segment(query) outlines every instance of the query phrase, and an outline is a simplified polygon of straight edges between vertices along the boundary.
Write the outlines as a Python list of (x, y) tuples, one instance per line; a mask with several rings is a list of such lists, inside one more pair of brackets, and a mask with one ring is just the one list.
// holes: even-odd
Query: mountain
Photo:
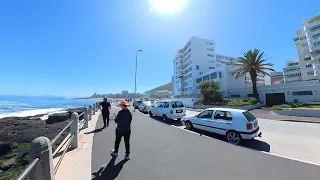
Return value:
[(145, 92), (145, 93), (149, 93), (147, 94), (151, 93), (151, 94), (157, 91), (161, 91), (166, 90), (172, 91), (172, 83), (171, 82), (166, 84), (165, 84), (150, 90)]

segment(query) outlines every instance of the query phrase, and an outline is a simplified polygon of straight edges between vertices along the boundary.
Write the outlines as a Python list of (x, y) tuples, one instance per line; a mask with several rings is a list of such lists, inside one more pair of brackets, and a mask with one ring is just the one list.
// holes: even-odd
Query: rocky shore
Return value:
[[(8, 117), (0, 119), (0, 180), (16, 179), (20, 173), (24, 170), (24, 168), (28, 163), (28, 153), (31, 141), (37, 137), (44, 136), (50, 139), (53, 139), (70, 121), (71, 116), (73, 112), (77, 112), (79, 114), (83, 112), (86, 108), (75, 108), (73, 109), (67, 109), (65, 113), (61, 113), (55, 114), (50, 115), (47, 120), (43, 120), (40, 118), (44, 115), (40, 115), (25, 117)], [(53, 152), (69, 132), (69, 128), (58, 140), (53, 147)], [(79, 117), (79, 119), (82, 120), (83, 116)]]

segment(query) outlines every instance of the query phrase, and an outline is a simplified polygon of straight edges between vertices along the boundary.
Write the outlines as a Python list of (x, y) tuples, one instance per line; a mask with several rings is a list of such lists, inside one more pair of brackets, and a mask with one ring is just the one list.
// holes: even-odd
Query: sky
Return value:
[(216, 53), (237, 57), (241, 56), (243, 52), (255, 48), (262, 49), (274, 64), (275, 71), (281, 71), (285, 65), (285, 61), (297, 58), (297, 54), (293, 41), (297, 29), (303, 26), (302, 21), (320, 13), (319, 8), (320, 0), (308, 0), (308, 3), (297, 3), (291, 0), (189, 0), (181, 4), (182, 0), (163, 0), (157, 4), (156, 0), (66, 0), (53, 0), (49, 1), (37, 0), (2, 0), (0, 4), (0, 95), (47, 95), (70, 96), (87, 96), (95, 93), (115, 93), (124, 90), (134, 91), (135, 58), (138, 48), (144, 51), (138, 54), (137, 92), (143, 92), (163, 84), (170, 82), (173, 74), (173, 59), (178, 49), (183, 47), (191, 36), (201, 37), (214, 40), (216, 45)]

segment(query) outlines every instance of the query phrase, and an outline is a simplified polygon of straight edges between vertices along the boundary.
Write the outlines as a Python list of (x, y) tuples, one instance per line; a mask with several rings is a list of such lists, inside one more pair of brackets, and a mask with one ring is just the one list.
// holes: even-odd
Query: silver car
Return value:
[(139, 111), (143, 112), (144, 113), (148, 113), (149, 108), (155, 103), (152, 101), (145, 101), (139, 104)]

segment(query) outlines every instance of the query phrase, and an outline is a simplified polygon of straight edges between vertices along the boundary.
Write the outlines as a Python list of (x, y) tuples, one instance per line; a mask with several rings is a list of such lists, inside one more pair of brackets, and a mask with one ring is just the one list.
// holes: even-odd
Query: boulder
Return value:
[(53, 124), (58, 122), (62, 122), (68, 120), (70, 116), (70, 113), (68, 112), (64, 112), (66, 113), (57, 113), (49, 115), (48, 119), (46, 120), (46, 124)]
[(7, 170), (13, 167), (17, 162), (17, 158), (15, 157), (8, 159), (0, 162), (0, 170), (6, 171)]
[(10, 142), (0, 142), (0, 154), (1, 156), (7, 154), (7, 153), (12, 151), (14, 149), (18, 147), (19, 145), (18, 143)]

